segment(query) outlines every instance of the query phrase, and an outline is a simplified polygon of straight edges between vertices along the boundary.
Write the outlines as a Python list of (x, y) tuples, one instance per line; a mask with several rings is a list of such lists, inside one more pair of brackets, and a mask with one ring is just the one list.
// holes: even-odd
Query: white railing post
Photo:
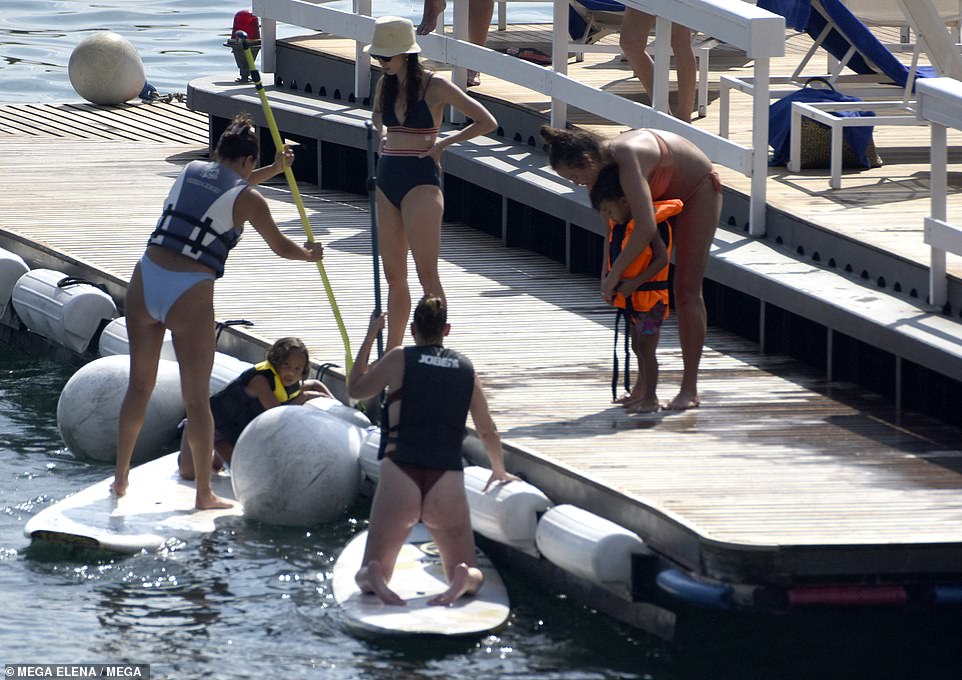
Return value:
[(754, 93), (752, 103), (753, 116), (752, 145), (752, 169), (750, 199), (749, 234), (757, 237), (764, 236), (766, 229), (765, 223), (767, 200), (769, 108), (769, 89), (770, 59), (766, 57), (755, 59), (754, 72)]
[[(467, 41), (469, 26), (469, 0), (459, 0), (454, 3), (453, 28), (455, 40)], [(456, 64), (452, 69), (452, 82), (463, 90), (467, 90), (467, 69)], [(450, 122), (454, 124), (460, 124), (465, 122), (465, 116), (455, 109), (450, 109), (448, 115)]]
[[(554, 6), (553, 13), (554, 25), (552, 45), (552, 67), (555, 73), (567, 75), (568, 49), (568, 10), (569, 4), (568, 0), (554, 0)], [(551, 100), (550, 126), (558, 128), (565, 128), (567, 121), (567, 104), (549, 92)]]
[[(355, 43), (355, 67), (354, 90), (357, 101), (363, 101), (371, 95), (370, 87), (371, 79), (370, 58), (363, 50), (364, 44), (359, 41)], [(368, 16), (372, 16), (372, 0), (354, 0), (354, 10), (356, 14)]]
[[(947, 215), (947, 128), (943, 125), (932, 122), (931, 130), (930, 212), (933, 219), (946, 223)], [(930, 251), (930, 304), (941, 307), (947, 300), (946, 256), (946, 251), (932, 244)]]
[(653, 108), (664, 113), (670, 113), (669, 101), (670, 79), (671, 37), (672, 21), (657, 15), (655, 25), (655, 34), (656, 38), (653, 74), (653, 93), (649, 93), (651, 96)]
[(276, 20), (269, 18), (261, 18), (261, 71), (268, 73), (274, 73), (276, 69)]

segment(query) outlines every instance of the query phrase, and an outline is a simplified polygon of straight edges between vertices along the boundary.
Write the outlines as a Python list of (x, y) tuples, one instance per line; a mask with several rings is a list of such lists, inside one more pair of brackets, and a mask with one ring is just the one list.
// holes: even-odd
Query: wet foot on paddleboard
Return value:
[(219, 497), (211, 493), (212, 494), (197, 497), (195, 504), (195, 510), (221, 509), (228, 509), (234, 507), (234, 503), (228, 500)]
[(119, 480), (115, 477), (114, 481), (111, 483), (110, 488), (112, 494), (118, 498), (123, 497), (126, 493), (129, 484), (127, 480)]
[(387, 585), (384, 579), (382, 570), (379, 562), (375, 561), (370, 561), (367, 566), (367, 572), (368, 584), (375, 595), (385, 604), (396, 606), (405, 606), (405, 601), (392, 590)]
[(466, 564), (462, 563), (456, 566), (452, 580), (448, 589), (443, 593), (429, 600), (427, 604), (433, 606), (446, 606), (450, 605), (459, 599), (463, 595), (476, 592), (480, 585), (480, 579), (472, 576), (470, 568)]

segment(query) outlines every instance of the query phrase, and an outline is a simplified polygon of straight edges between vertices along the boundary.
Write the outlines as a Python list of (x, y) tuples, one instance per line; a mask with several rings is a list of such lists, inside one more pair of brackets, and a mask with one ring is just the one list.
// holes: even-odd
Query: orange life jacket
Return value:
[[(667, 317), (669, 265), (667, 265), (651, 279), (642, 285), (631, 294), (630, 305), (633, 310), (644, 311), (650, 310), (659, 300), (665, 303)], [(683, 203), (679, 198), (654, 202), (655, 218), (659, 234), (665, 243), (670, 258), (673, 241), (669, 219), (683, 211)], [(627, 280), (635, 277), (647, 267), (653, 255), (651, 247), (647, 246), (638, 257), (623, 270), (620, 279)], [(608, 260), (607, 267), (608, 271), (617, 256), (612, 257), (612, 240), (616, 238), (616, 225), (613, 220), (609, 220), (609, 231), (606, 247)], [(619, 253), (628, 241), (635, 225), (632, 219), (625, 225), (624, 232), (620, 242), (614, 250)], [(628, 302), (623, 294), (616, 293), (612, 303), (616, 308), (625, 309)]]

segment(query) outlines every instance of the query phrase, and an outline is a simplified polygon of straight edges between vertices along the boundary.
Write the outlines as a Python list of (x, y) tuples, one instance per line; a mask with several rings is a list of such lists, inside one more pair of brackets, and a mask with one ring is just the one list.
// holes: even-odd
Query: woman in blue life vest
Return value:
[[(214, 469), (219, 470), (230, 463), (235, 444), (246, 426), (255, 418), (268, 409), (283, 405), (300, 405), (316, 397), (335, 398), (320, 380), (307, 379), (310, 367), (309, 351), (302, 341), (295, 337), (286, 337), (278, 340), (267, 350), (265, 360), (246, 370), (210, 399), (211, 410), (214, 418)], [(195, 479), (193, 457), (185, 425), (178, 462), (180, 474), (183, 479)]]
[[(444, 202), (440, 184), (441, 155), (448, 146), (494, 131), (497, 121), (478, 101), (468, 96), (448, 80), (425, 70), (418, 57), (420, 51), (412, 22), (406, 18), (385, 16), (376, 21), (369, 55), (380, 64), (383, 74), (376, 86), (372, 116), (373, 125), (381, 139), (376, 177), (376, 209), (378, 244), (388, 286), (387, 349), (401, 345), (410, 316), (411, 296), (408, 281), (408, 251), (413, 257), (423, 293), (445, 297), (438, 270)], [(447, 105), (463, 113), (472, 122), (455, 133), (439, 137), (439, 125)]]
[(196, 509), (231, 507), (231, 503), (216, 496), (210, 487), (213, 446), (213, 421), (209, 400), (209, 384), (215, 348), (213, 296), (213, 282), (222, 275), (227, 256), (239, 239), (245, 223), (249, 222), (274, 252), (282, 258), (314, 262), (323, 256), (323, 246), (312, 242), (301, 246), (280, 233), (265, 198), (252, 186), (280, 173), (293, 156), (286, 148), (269, 167), (255, 168), (260, 149), (256, 129), (248, 114), (238, 114), (221, 136), (211, 162), (193, 161), (180, 173), (165, 202), (164, 210), (131, 277), (126, 296), (126, 322), (130, 351), (130, 374), (119, 420), (116, 467), (112, 490), (117, 497), (127, 494), (130, 462), (135, 443), (143, 424), (147, 405), (156, 379), (158, 363), (165, 330), (170, 329), (180, 369), (181, 389), (189, 425), (187, 430), (196, 474)]
[(365, 400), (389, 389), (381, 416), (380, 476), (372, 506), (366, 549), (356, 580), (362, 591), (376, 594), (384, 603), (399, 605), (404, 601), (388, 587), (398, 555), (411, 528), (420, 520), (427, 526), (440, 553), (449, 588), (428, 604), (446, 605), (481, 588), (483, 575), (476, 565), (475, 549), (464, 483), (461, 451), (468, 412), (486, 451), (493, 471), (485, 487), (518, 479), (505, 471), (499, 433), (490, 414), (485, 393), (468, 358), (442, 344), (449, 331), (444, 300), (436, 296), (426, 296), (418, 303), (410, 329), (416, 345), (393, 348), (369, 368), (368, 359), (372, 344), (385, 324), (384, 316), (373, 316), (366, 336), (359, 350), (347, 384), (351, 397)]

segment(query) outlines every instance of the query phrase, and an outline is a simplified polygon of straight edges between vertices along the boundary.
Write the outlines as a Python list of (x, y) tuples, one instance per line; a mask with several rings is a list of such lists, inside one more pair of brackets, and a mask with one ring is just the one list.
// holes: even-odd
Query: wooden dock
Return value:
[[(701, 374), (702, 408), (682, 413), (629, 415), (609, 403), (613, 316), (599, 299), (594, 278), (567, 274), (562, 265), (526, 251), (504, 247), (499, 240), (462, 225), (447, 224), (444, 231), (440, 271), (451, 305), (451, 345), (471, 355), (489, 392), (494, 416), (505, 439), (516, 451), (508, 458), (535, 478), (561, 472), (567, 480), (554, 500), (579, 503), (639, 532), (654, 547), (695, 572), (739, 582), (800, 582), (867, 575), (889, 578), (957, 573), (962, 555), (962, 438), (958, 429), (930, 419), (897, 412), (880, 398), (848, 384), (828, 383), (814, 371), (782, 356), (761, 354), (755, 344), (710, 328)], [(25, 239), (125, 282), (156, 219), (159, 205), (184, 162), (206, 156), (205, 117), (175, 103), (111, 108), (62, 105), (0, 107), (3, 135), (0, 167), (7, 189), (0, 197), (0, 229), (6, 241)], [(216, 288), (216, 317), (254, 320), (253, 333), (267, 342), (292, 333), (304, 338), (315, 362), (341, 362), (344, 352), (316, 271), (310, 265), (280, 260), (252, 233), (233, 252), (226, 275)], [(316, 236), (326, 244), (325, 262), (352, 340), (359, 343), (372, 305), (368, 197), (301, 187)], [(677, 388), (681, 366), (675, 324), (669, 319), (660, 348), (662, 398)], [(283, 230), (295, 239), (302, 233), (297, 213), (284, 184), (263, 188)]]

